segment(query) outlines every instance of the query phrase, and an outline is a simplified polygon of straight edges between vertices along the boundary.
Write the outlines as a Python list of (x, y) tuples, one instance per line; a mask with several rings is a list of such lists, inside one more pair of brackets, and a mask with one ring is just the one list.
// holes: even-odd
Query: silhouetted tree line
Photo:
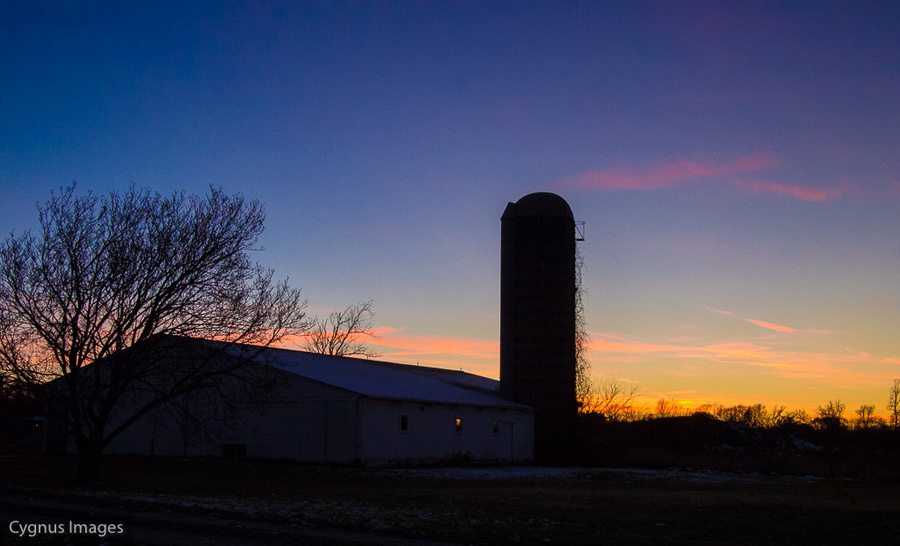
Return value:
[(705, 404), (695, 408), (687, 407), (675, 399), (660, 398), (652, 410), (641, 402), (642, 391), (639, 385), (613, 377), (606, 377), (595, 380), (587, 376), (587, 385), (578, 395), (581, 415), (585, 421), (633, 421), (705, 414), (720, 421), (739, 423), (756, 428), (768, 428), (796, 424), (808, 425), (821, 429), (845, 429), (900, 428), (900, 379), (895, 379), (889, 390), (886, 418), (876, 415), (876, 405), (863, 403), (851, 416), (847, 412), (846, 405), (838, 399), (830, 400), (824, 405), (818, 406), (812, 415), (805, 410), (789, 410), (784, 406), (774, 406), (770, 408), (762, 404), (726, 406), (722, 404)]
[[(888, 418), (875, 416), (875, 405), (863, 404), (850, 416), (841, 400), (831, 400), (815, 409), (812, 414), (803, 410), (788, 411), (784, 406), (768, 407), (762, 404), (725, 406), (712, 404), (691, 410), (671, 399), (659, 399), (654, 411), (638, 406), (633, 395), (616, 380), (606, 380), (599, 392), (606, 395), (592, 401), (594, 411), (583, 411), (580, 416), (580, 439), (579, 462), (583, 464), (609, 466), (689, 467), (731, 471), (900, 478), (900, 470), (895, 463), (900, 453), (900, 429), (897, 424), (900, 411), (900, 380), (895, 380), (889, 391)], [(631, 409), (622, 412), (623, 403)], [(604, 407), (610, 407), (609, 414), (604, 414)]]

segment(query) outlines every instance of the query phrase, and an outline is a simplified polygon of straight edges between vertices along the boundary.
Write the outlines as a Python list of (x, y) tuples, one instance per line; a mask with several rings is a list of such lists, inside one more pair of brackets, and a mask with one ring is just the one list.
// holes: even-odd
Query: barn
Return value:
[(198, 409), (186, 414), (170, 406), (157, 409), (134, 423), (112, 441), (104, 452), (114, 454), (216, 456), (291, 459), (305, 462), (330, 463), (446, 460), (459, 456), (479, 460), (516, 462), (532, 460), (534, 452), (534, 411), (531, 407), (499, 398), (499, 381), (461, 371), (269, 348), (249, 366), (265, 366), (275, 388), (267, 397), (237, 403), (238, 412), (210, 407), (210, 399), (179, 400)]
[[(576, 240), (580, 240), (571, 208), (562, 196), (540, 191), (508, 204), (501, 218), (501, 288), (500, 381), (458, 371), (271, 348), (258, 351), (247, 366), (251, 376), (265, 376), (271, 388), (249, 393), (241, 387), (245, 381), (210, 386), (209, 390), (186, 394), (147, 414), (129, 426), (106, 447), (106, 453), (216, 456), (294, 459), (307, 462), (328, 463), (443, 460), (461, 455), (475, 460), (565, 462), (572, 456), (577, 412), (575, 395), (577, 331)], [(165, 373), (151, 372), (145, 384), (148, 393), (161, 381), (180, 386), (183, 368), (211, 342), (189, 338), (184, 352), (180, 340), (174, 362), (161, 362)], [(65, 438), (51, 437), (48, 426), (47, 449), (54, 452), (71, 449)], [(120, 407), (121, 415), (112, 414), (109, 425), (113, 429), (135, 412)], [(134, 404), (140, 405), (142, 392), (134, 392)]]

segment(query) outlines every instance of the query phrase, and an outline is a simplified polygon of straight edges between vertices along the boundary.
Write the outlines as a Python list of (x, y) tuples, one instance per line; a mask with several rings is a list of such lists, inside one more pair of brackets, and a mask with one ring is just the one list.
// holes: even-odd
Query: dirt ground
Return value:
[[(33, 544), (72, 545), (105, 544), (110, 546), (134, 545), (251, 546), (269, 546), (275, 544), (300, 544), (313, 546), (338, 545), (411, 546), (451, 546), (445, 543), (397, 538), (388, 536), (326, 528), (304, 527), (293, 522), (275, 523), (236, 515), (225, 515), (213, 511), (131, 501), (122, 503), (121, 507), (110, 506), (108, 501), (93, 502), (83, 497), (79, 498), (55, 499), (25, 491), (0, 494), (0, 521), (5, 524), (1, 544)], [(105, 522), (114, 526), (112, 533), (70, 533), (72, 522), (83, 524)], [(46, 524), (43, 528), (25, 528), (29, 524)], [(64, 530), (63, 534), (46, 530)], [(28, 535), (34, 529), (34, 536)]]
[[(78, 484), (71, 479), (71, 459), (0, 459), (0, 544), (206, 545), (305, 544), (389, 545), (440, 544), (504, 545), (539, 544), (895, 544), (900, 543), (900, 500), (895, 482), (711, 471), (694, 469), (570, 468), (511, 466), (455, 468), (390, 468), (328, 467), (269, 461), (245, 461), (237, 464), (220, 461), (124, 458), (106, 460), (103, 479), (90, 485)], [(82, 525), (107, 523), (122, 526), (105, 535), (66, 532), (71, 522)], [(27, 525), (44, 527), (29, 538)]]

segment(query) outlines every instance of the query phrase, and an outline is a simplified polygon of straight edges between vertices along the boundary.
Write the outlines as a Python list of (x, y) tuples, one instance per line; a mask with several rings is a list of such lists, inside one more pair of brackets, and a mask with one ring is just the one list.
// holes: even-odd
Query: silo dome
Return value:
[(533, 216), (541, 216), (565, 218), (570, 219), (574, 221), (574, 215), (568, 203), (560, 196), (554, 193), (548, 192), (535, 192), (527, 195), (519, 199), (515, 204), (515, 212), (518, 217)]

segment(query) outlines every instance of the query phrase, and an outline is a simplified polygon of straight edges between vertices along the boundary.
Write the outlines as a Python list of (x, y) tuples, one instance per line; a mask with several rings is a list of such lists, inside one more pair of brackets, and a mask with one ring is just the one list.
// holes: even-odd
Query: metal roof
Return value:
[(419, 366), (356, 358), (332, 356), (286, 349), (269, 349), (270, 363), (282, 370), (315, 381), (369, 397), (500, 407), (519, 409), (529, 409), (524, 405), (499, 398), (499, 381), (461, 371)]

